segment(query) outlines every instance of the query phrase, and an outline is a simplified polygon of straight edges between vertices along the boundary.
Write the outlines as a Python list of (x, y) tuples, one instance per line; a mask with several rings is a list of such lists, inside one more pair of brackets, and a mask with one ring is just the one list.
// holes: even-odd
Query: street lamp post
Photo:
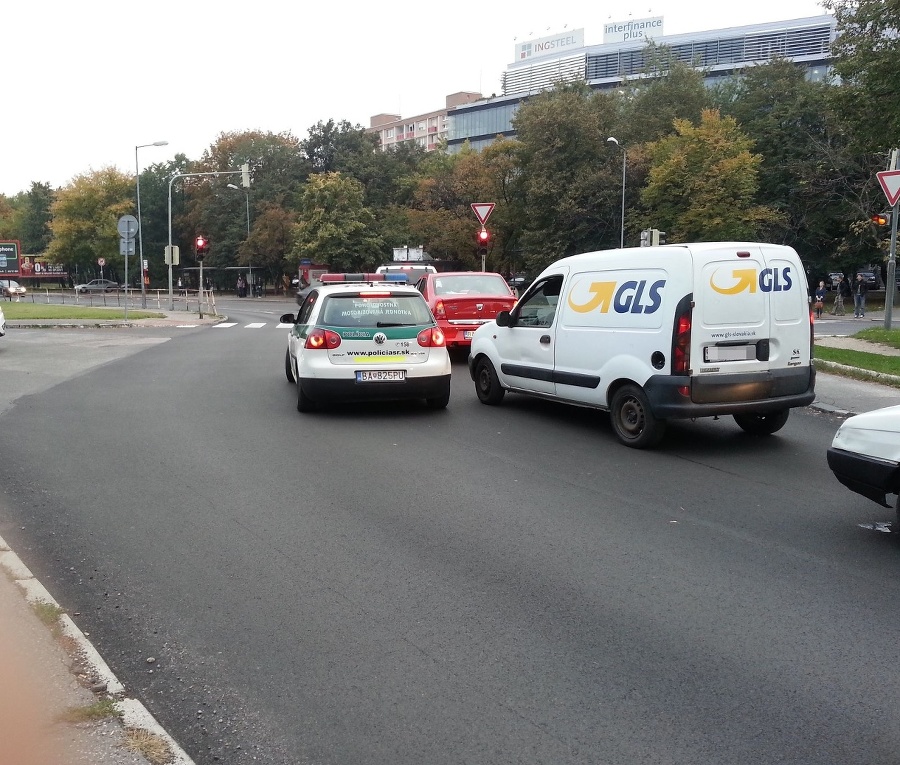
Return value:
[(620, 240), (620, 248), (624, 248), (624, 229), (626, 178), (626, 150), (615, 137), (608, 137), (607, 142), (615, 145), (622, 149), (623, 154), (622, 171), (621, 215)]
[(249, 189), (243, 189), (234, 184), (229, 183), (226, 187), (236, 190), (242, 191), (245, 193), (246, 201), (246, 210), (248, 251), (248, 265), (251, 295), (253, 298), (254, 286), (252, 272), (252, 261), (250, 257), (249, 242), (251, 228), (249, 198)]
[[(137, 210), (138, 228), (139, 258), (139, 267), (142, 301), (142, 308), (146, 308), (146, 289), (144, 281), (143, 266), (142, 232), (141, 217), (140, 190), (140, 174), (138, 162), (138, 149), (153, 146), (157, 147), (167, 145), (168, 141), (158, 141), (149, 144), (137, 145), (135, 149), (136, 181)], [(126, 302), (127, 300), (127, 285), (126, 283)]]

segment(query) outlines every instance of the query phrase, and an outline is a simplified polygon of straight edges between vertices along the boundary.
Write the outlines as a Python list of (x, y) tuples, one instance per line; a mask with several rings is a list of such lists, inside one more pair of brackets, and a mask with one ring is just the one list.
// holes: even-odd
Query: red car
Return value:
[(424, 275), (416, 284), (417, 289), (423, 294), (444, 336), (448, 347), (470, 347), (473, 333), (480, 326), (495, 318), (498, 312), (511, 309), (516, 304), (516, 296), (500, 274), (489, 272), (445, 272)]

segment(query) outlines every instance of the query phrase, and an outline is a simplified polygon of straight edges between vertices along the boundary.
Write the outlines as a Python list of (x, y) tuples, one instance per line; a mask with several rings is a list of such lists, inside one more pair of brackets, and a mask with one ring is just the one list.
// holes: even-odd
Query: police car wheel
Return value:
[(733, 415), (735, 422), (746, 432), (753, 435), (770, 435), (778, 431), (786, 424), (789, 414), (789, 409), (779, 411), (765, 414), (755, 413), (745, 413)]
[(628, 447), (643, 449), (653, 446), (659, 442), (665, 432), (665, 421), (656, 418), (652, 413), (649, 402), (640, 387), (633, 385), (624, 385), (615, 392), (611, 406), (611, 421), (617, 438)]
[(298, 412), (304, 413), (313, 411), (316, 407), (315, 402), (304, 393), (300, 380), (298, 378), (297, 385), (297, 408)]
[(296, 381), (293, 370), (292, 365), (289, 349), (287, 348), (285, 358), (285, 372), (288, 383), (294, 384)]
[(482, 358), (476, 363), (475, 372), (475, 384), (477, 396), (482, 403), (493, 405), (499, 404), (503, 399), (505, 391), (500, 384), (499, 379), (491, 362), (487, 358)]

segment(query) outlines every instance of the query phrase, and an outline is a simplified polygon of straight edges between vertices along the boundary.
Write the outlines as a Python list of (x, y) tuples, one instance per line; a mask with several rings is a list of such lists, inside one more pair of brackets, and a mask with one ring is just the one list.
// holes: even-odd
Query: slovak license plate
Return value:
[(472, 338), (474, 334), (474, 330), (467, 330), (465, 331), (464, 332), (464, 339), (472, 339)]
[(356, 373), (356, 382), (398, 382), (405, 381), (405, 376), (406, 370), (358, 370)]

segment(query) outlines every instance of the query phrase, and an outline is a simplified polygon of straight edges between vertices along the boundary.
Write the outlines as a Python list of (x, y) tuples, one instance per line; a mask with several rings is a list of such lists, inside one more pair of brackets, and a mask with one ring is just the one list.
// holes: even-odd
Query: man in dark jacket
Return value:
[(861, 274), (857, 274), (856, 281), (853, 290), (855, 318), (863, 318), (865, 314), (865, 308), (866, 296), (868, 289), (866, 282)]
[(834, 308), (832, 312), (835, 315), (845, 315), (844, 300), (852, 298), (852, 292), (848, 281), (841, 274), (835, 289), (835, 297)]

